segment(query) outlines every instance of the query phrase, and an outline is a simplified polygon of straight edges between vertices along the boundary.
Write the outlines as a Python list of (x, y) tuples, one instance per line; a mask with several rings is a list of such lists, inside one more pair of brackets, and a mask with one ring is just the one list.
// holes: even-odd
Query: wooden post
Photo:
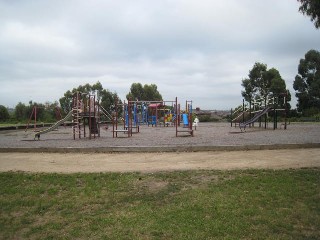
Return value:
[(285, 111), (285, 123), (284, 128), (286, 131), (287, 127), (287, 91), (284, 96)]

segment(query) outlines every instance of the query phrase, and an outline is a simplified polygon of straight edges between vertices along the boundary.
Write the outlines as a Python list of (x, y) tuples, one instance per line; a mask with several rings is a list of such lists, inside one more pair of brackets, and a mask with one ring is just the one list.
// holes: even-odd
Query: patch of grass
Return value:
[(9, 172), (0, 174), (0, 239), (102, 239), (214, 239), (218, 238), (237, 239), (241, 238), (250, 239), (264, 238), (271, 239), (320, 239), (320, 168), (313, 169), (287, 170), (207, 171), (188, 171), (150, 174), (130, 173), (70, 174), (34, 174)]

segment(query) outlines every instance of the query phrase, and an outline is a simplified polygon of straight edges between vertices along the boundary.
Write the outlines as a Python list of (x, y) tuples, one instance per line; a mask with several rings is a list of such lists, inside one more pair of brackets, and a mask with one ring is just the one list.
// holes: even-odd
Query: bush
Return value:
[(210, 115), (200, 115), (202, 116), (198, 116), (199, 120), (199, 122), (210, 122)]
[(310, 117), (314, 116), (318, 114), (320, 114), (320, 110), (319, 109), (315, 107), (310, 107), (312, 108), (307, 109), (304, 111), (303, 112), (303, 116), (306, 117)]

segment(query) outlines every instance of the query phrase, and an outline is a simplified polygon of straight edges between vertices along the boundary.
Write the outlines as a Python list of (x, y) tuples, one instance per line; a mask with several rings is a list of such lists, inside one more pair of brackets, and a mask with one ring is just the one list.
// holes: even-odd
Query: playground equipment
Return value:
[(38, 140), (40, 139), (40, 135), (41, 135), (54, 130), (56, 129), (66, 121), (72, 116), (73, 111), (71, 110), (66, 116), (66, 117), (60, 120), (55, 123), (50, 127), (41, 131), (37, 132), (34, 137), (34, 139), (38, 138)]
[(99, 114), (100, 110), (99, 105), (96, 101), (96, 96), (89, 94), (83, 94), (78, 92), (73, 95), (72, 107), (73, 115), (72, 113), (73, 137), (75, 140), (77, 135), (80, 140), (81, 136), (86, 137), (86, 124), (88, 125), (89, 131), (89, 138), (96, 138), (96, 134), (99, 138), (100, 137)]
[[(278, 112), (283, 111), (285, 114), (284, 129), (288, 128), (287, 127), (287, 113), (286, 115), (287, 109), (287, 93), (284, 93), (269, 99), (268, 98), (255, 100), (253, 102), (249, 102), (249, 104), (245, 104), (244, 99), (243, 101), (242, 108), (238, 108), (238, 110), (233, 112), (231, 108), (231, 128), (234, 122), (236, 128), (238, 122), (241, 132), (243, 128), (245, 130), (247, 126), (254, 126), (254, 123), (259, 120), (259, 127), (263, 126), (262, 125), (262, 117), (264, 117), (264, 124), (265, 130), (267, 127), (268, 114), (271, 112), (273, 115), (273, 130), (277, 129), (278, 119)], [(284, 108), (278, 108), (279, 102), (279, 96), (283, 96), (283, 104)], [(234, 114), (237, 116), (233, 119)]]
[(174, 119), (176, 115), (177, 114), (174, 114), (169, 111), (168, 113), (165, 113), (164, 120), (165, 127), (166, 125), (167, 127), (172, 125), (173, 122), (174, 124)]
[(245, 131), (247, 125), (254, 123), (256, 121), (264, 115), (268, 113), (269, 112), (271, 108), (269, 107), (265, 107), (263, 110), (254, 115), (255, 116), (247, 121), (243, 122), (239, 124), (240, 129), (242, 130), (242, 127)]
[(96, 101), (96, 95), (84, 94), (77, 92), (73, 95), (72, 104), (72, 110), (62, 119), (58, 121), (48, 128), (40, 131), (35, 134), (34, 139), (38, 138), (39, 141), (41, 135), (45, 134), (58, 128), (61, 124), (65, 123), (68, 119), (72, 118), (73, 137), (75, 140), (77, 135), (80, 140), (81, 136), (86, 137), (86, 125), (88, 125), (89, 131), (89, 138), (95, 138), (96, 136), (100, 137), (99, 120), (99, 111), (100, 113), (99, 105)]
[(250, 114), (250, 108), (247, 103), (246, 105), (244, 102), (244, 98), (243, 101), (242, 107), (239, 107), (234, 111), (233, 112), (231, 108), (231, 127), (234, 124), (236, 128), (237, 124), (240, 124), (240, 122), (244, 122), (244, 121)]
[[(60, 113), (60, 119), (48, 128), (39, 131), (35, 133), (34, 138), (40, 140), (40, 136), (56, 129), (61, 125), (66, 123), (70, 118), (72, 127), (74, 141), (77, 138), (87, 137), (88, 133), (90, 139), (93, 138), (100, 137), (100, 124), (110, 122), (112, 123), (112, 128), (113, 138), (118, 137), (118, 133), (122, 132), (129, 137), (133, 135), (133, 128), (137, 134), (140, 132), (140, 124), (143, 123), (157, 127), (162, 125), (167, 127), (172, 126), (176, 126), (176, 136), (181, 132), (186, 132), (193, 136), (192, 121), (192, 101), (186, 101), (186, 111), (182, 114), (176, 97), (175, 101), (129, 101), (122, 103), (117, 99), (115, 99), (115, 105), (109, 108), (114, 112), (110, 113), (96, 101), (96, 95), (77, 92), (72, 96), (71, 109), (63, 119)], [(33, 113), (36, 120), (36, 107)], [(183, 124), (183, 129), (181, 130), (180, 125), (181, 121)], [(101, 121), (101, 117), (104, 118), (104, 122)], [(30, 123), (32, 116), (30, 116), (29, 123)], [(123, 116), (119, 116), (121, 111)], [(121, 127), (121, 122), (123, 122), (123, 127)]]
[[(25, 131), (27, 131), (30, 126), (30, 124), (33, 117), (34, 122), (33, 127), (35, 129), (37, 129), (37, 114), (39, 107), (39, 106), (34, 105), (31, 112)], [(59, 107), (55, 107), (54, 109), (55, 113), (55, 116), (58, 121), (62, 119), (61, 109)]]
[[(123, 104), (119, 103), (119, 101), (116, 97), (115, 102), (115, 112), (113, 113), (112, 122), (113, 127), (112, 130), (113, 134), (113, 138), (116, 137), (118, 137), (118, 133), (121, 132), (125, 134), (129, 137), (133, 136), (132, 135), (132, 127), (133, 129), (132, 122), (132, 106), (130, 101), (129, 100), (127, 104), (124, 102)], [(117, 128), (119, 127), (118, 123), (119, 121), (119, 117), (118, 108), (122, 106), (124, 114), (124, 118), (120, 118), (123, 122), (123, 128)]]
[[(183, 123), (183, 127), (182, 129), (178, 126), (180, 126), (180, 121), (178, 117), (175, 118), (176, 133), (176, 137), (178, 137), (178, 134), (181, 133), (187, 133), (191, 135), (193, 138), (194, 134), (192, 123), (192, 106), (190, 109), (189, 107), (187, 108), (189, 111), (186, 113), (182, 114)], [(180, 115), (180, 110), (178, 106), (178, 103), (177, 98), (176, 96), (175, 105), (175, 112), (179, 114), (177, 115)], [(188, 103), (189, 102), (186, 102), (186, 106)], [(189, 110), (191, 109), (191, 111)]]
[(99, 104), (100, 114), (101, 115), (105, 116), (108, 121), (111, 122), (112, 122), (112, 115), (103, 107)]
[[(180, 106), (176, 97), (175, 101), (133, 101), (129, 100), (128, 103), (123, 106), (125, 114), (124, 118), (125, 120), (125, 126), (131, 125), (131, 131), (130, 135), (132, 135), (132, 129), (139, 129), (139, 124), (141, 123), (148, 124), (148, 126), (157, 127), (162, 125), (167, 127), (172, 126), (176, 126), (176, 137), (181, 132), (186, 132), (193, 136), (192, 121), (192, 101), (186, 101), (186, 112), (181, 115)], [(118, 116), (116, 116), (114, 123), (114, 132), (116, 136), (117, 130), (122, 131), (127, 131), (126, 126), (122, 129), (118, 129), (116, 125), (118, 121)], [(183, 129), (180, 128), (181, 121), (183, 124)], [(126, 110), (130, 108), (132, 110)]]
[(129, 101), (133, 109), (132, 113), (133, 121), (133, 126), (141, 124), (145, 124), (149, 126), (156, 127), (161, 124), (169, 126), (174, 121), (173, 116), (174, 115), (172, 111), (173, 111), (174, 107), (171, 105), (175, 102), (173, 101)]
[(184, 113), (182, 115), (183, 123), (184, 127), (188, 127), (189, 123), (188, 114)]
[(156, 128), (159, 122), (159, 109), (165, 104), (162, 102), (155, 102), (153, 103), (149, 103), (148, 108), (150, 112), (148, 115), (148, 127), (150, 124), (153, 128), (154, 125)]

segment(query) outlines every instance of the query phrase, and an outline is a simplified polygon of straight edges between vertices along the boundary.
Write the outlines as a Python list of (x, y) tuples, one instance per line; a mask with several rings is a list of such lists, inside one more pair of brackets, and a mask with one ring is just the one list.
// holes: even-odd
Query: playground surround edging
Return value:
[(0, 148), (0, 153), (8, 153), (12, 152), (21, 153), (144, 153), (167, 152), (194, 152), (217, 151), (241, 151), (264, 150), (273, 150), (296, 149), (301, 149), (320, 148), (320, 142), (318, 143), (313, 143), (291, 144), (274, 144), (266, 145), (268, 144), (256, 145), (229, 145), (207, 146), (174, 146), (170, 147), (156, 146), (124, 146), (102, 147), (90, 147), (86, 148), (68, 147), (60, 147), (52, 148), (48, 147), (30, 148)]

